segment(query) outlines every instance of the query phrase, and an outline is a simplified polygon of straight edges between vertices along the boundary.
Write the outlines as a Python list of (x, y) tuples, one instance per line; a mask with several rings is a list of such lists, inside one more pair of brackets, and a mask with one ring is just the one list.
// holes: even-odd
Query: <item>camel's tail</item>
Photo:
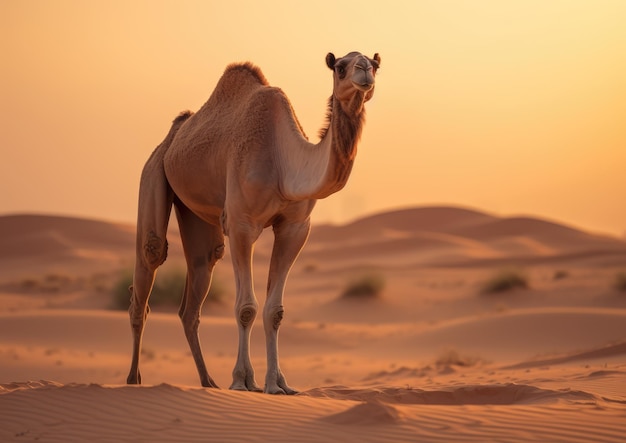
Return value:
[(172, 138), (176, 133), (180, 127), (180, 125), (193, 115), (193, 112), (189, 110), (185, 110), (187, 111), (183, 111), (172, 121), (172, 126), (169, 133), (168, 134), (168, 138), (171, 134)]
[[(162, 164), (163, 157), (181, 126), (183, 123), (193, 115), (193, 112), (187, 110), (180, 113), (173, 121), (170, 129), (164, 140), (158, 145), (151, 155), (146, 164), (146, 168), (151, 161), (153, 157), (158, 157), (158, 163)], [(144, 170), (145, 173), (145, 167)]]

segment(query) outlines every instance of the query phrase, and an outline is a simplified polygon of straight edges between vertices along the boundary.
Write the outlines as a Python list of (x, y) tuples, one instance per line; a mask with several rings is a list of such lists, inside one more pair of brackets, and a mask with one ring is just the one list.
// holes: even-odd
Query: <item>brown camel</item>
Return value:
[(208, 101), (194, 114), (188, 111), (177, 117), (164, 141), (154, 151), (142, 171), (139, 195), (135, 268), (129, 312), (134, 341), (131, 369), (126, 383), (142, 383), (138, 365), (144, 327), (149, 309), (147, 304), (157, 268), (165, 261), (167, 253), (166, 233), (172, 204), (175, 208), (188, 269), (186, 283), (179, 314), (203, 387), (217, 387), (207, 370), (201, 350), (198, 332), (201, 308), (208, 292), (214, 266), (224, 253), (224, 235), (229, 237), (236, 287), (235, 313), (239, 332), (239, 346), (231, 389), (261, 391), (256, 382), (249, 354), (250, 333), (258, 308), (252, 280), (252, 259), (253, 245), (265, 227), (272, 226), (275, 237), (269, 272), (263, 318), (267, 351), (267, 370), (264, 392), (275, 394), (292, 394), (297, 392), (288, 386), (279, 365), (277, 344), (279, 327), (283, 316), (283, 292), (289, 271), (307, 239), (310, 228), (310, 215), (317, 199), (324, 198), (344, 188), (351, 171), (365, 117), (364, 104), (373, 96), (376, 71), (381, 63), (378, 53), (371, 59), (355, 51), (337, 60), (331, 52), (326, 57), (327, 66), (333, 71), (334, 86), (328, 109), (328, 126), (320, 132), (321, 141), (316, 145), (308, 141), (283, 90), (270, 86), (259, 69), (249, 63), (229, 65)]

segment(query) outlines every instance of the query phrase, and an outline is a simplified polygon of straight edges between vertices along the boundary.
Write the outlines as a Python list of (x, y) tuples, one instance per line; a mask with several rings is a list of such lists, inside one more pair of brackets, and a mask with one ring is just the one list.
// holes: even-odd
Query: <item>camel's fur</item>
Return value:
[(208, 292), (214, 265), (224, 255), (224, 235), (229, 236), (236, 286), (235, 312), (239, 331), (239, 348), (231, 389), (258, 391), (249, 354), (250, 332), (259, 308), (252, 283), (252, 253), (254, 243), (265, 227), (273, 226), (275, 239), (269, 271), (267, 299), (263, 311), (267, 350), (267, 372), (264, 391), (271, 393), (294, 393), (285, 380), (278, 363), (277, 334), (283, 315), (283, 292), (289, 270), (307, 239), (310, 227), (310, 215), (316, 201), (344, 188), (351, 171), (364, 119), (364, 103), (373, 96), (375, 74), (381, 61), (378, 53), (371, 59), (355, 52), (338, 59), (329, 53), (325, 61), (333, 71), (333, 94), (329, 100), (328, 125), (321, 133), (321, 141), (316, 145), (308, 142), (287, 98), (281, 90), (270, 86), (259, 69), (249, 63), (229, 65), (208, 101), (194, 114), (186, 112), (177, 117), (164, 141), (156, 148), (144, 167), (140, 183), (136, 250), (137, 256), (129, 311), (134, 340), (132, 363), (127, 383), (141, 383), (138, 363), (144, 326), (148, 311), (147, 304), (156, 270), (165, 260), (167, 252), (166, 233), (172, 204), (175, 208), (188, 268), (187, 281), (179, 313), (203, 386), (216, 387), (206, 368), (201, 351), (198, 334), (201, 307)]

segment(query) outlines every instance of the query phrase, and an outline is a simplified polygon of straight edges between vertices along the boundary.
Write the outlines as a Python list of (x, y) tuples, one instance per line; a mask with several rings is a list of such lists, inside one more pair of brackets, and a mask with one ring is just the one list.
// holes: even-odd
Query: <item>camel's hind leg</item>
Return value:
[(160, 145), (155, 149), (143, 168), (140, 182), (137, 226), (135, 270), (131, 290), (131, 300), (129, 311), (131, 325), (133, 336), (133, 352), (131, 366), (127, 380), (129, 384), (141, 384), (141, 378), (138, 366), (144, 327), (148, 311), (148, 301), (154, 280), (156, 269), (165, 261), (167, 254), (167, 247), (166, 234), (173, 201), (173, 193), (166, 177), (163, 164), (164, 155), (171, 144), (178, 130), (184, 122), (193, 115), (188, 111), (180, 114), (173, 122), (168, 134)]
[(161, 183), (152, 179), (149, 187), (144, 186), (145, 170), (140, 190), (139, 207), (139, 214), (137, 228), (136, 259), (129, 311), (133, 340), (133, 351), (130, 371), (127, 380), (127, 384), (141, 384), (141, 378), (139, 370), (139, 358), (141, 350), (143, 331), (149, 310), (148, 301), (152, 288), (157, 268), (165, 261), (167, 254), (167, 247), (166, 234), (172, 203), (172, 193), (164, 177)]
[(184, 329), (185, 334), (197, 368), (202, 386), (207, 387), (218, 387), (209, 374), (202, 354), (198, 331), (201, 309), (209, 290), (213, 269), (217, 261), (223, 257), (224, 251), (224, 238), (221, 227), (215, 226), (203, 221), (181, 203), (177, 201), (175, 206), (188, 270), (184, 297), (179, 313)]

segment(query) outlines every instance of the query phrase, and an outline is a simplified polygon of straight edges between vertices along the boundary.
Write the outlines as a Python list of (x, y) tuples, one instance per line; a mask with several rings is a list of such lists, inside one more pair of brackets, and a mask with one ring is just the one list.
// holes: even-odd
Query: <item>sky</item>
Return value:
[(599, 233), (626, 236), (626, 2), (605, 0), (347, 1), (173, 1), (0, 0), (0, 50), (2, 54), (0, 92), (0, 190), (0, 213), (51, 213), (126, 222), (135, 221), (139, 178), (143, 164), (168, 131), (171, 121), (182, 109), (196, 110), (207, 100), (227, 64), (247, 60), (259, 65), (271, 84), (283, 88), (312, 142), (325, 119), (326, 103), (332, 91), (332, 76), (324, 61), (328, 51), (340, 56), (354, 50), (382, 57), (374, 98), (367, 105), (367, 120), (351, 179), (344, 190), (318, 203), (312, 221), (342, 223), (383, 210), (426, 205), (451, 205), (473, 208), (503, 216), (532, 215)]

